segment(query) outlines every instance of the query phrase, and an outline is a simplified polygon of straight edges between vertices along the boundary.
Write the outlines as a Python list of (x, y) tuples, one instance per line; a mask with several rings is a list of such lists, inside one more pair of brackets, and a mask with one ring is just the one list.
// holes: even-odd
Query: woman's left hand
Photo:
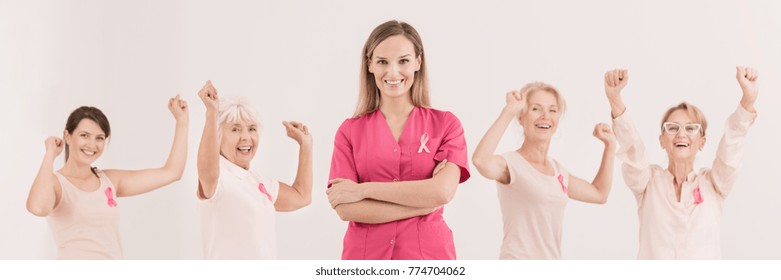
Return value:
[(595, 127), (592, 135), (601, 141), (607, 146), (612, 146), (616, 143), (616, 139), (614, 134), (611, 128), (608, 124), (604, 123), (598, 123)]
[(174, 97), (169, 99), (168, 106), (169, 111), (172, 113), (177, 122), (182, 121), (187, 121), (189, 113), (187, 102), (181, 99), (178, 94)]
[(283, 121), (283, 125), (286, 129), (287, 136), (299, 143), (299, 145), (311, 145), (312, 141), (312, 135), (308, 132), (308, 127), (302, 123), (294, 121)]
[(335, 179), (328, 181), (331, 186), (326, 192), (328, 196), (329, 203), (330, 203), (333, 209), (340, 204), (357, 202), (364, 199), (363, 192), (363, 188), (358, 184), (352, 180), (339, 178), (335, 178)]

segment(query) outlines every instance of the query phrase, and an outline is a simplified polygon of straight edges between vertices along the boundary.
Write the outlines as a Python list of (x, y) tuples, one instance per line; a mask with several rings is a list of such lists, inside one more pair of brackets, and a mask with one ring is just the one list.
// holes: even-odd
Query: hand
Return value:
[(602, 123), (598, 123), (595, 127), (592, 135), (601, 141), (607, 146), (614, 146), (616, 142), (615, 136), (611, 128), (608, 124)]
[(307, 126), (302, 123), (293, 121), (283, 121), (282, 125), (286, 128), (287, 136), (299, 143), (299, 145), (311, 145), (312, 141), (312, 137), (308, 130)]
[(60, 138), (52, 136), (49, 136), (45, 141), (46, 154), (50, 154), (55, 157), (59, 156), (62, 152), (64, 148), (64, 141)]
[(620, 93), (627, 84), (629, 78), (628, 74), (628, 70), (624, 69), (615, 69), (606, 72), (604, 81), (605, 89), (606, 94), (609, 100), (613, 100), (616, 98), (620, 97)]
[(437, 174), (438, 173), (445, 168), (447, 161), (447, 159), (444, 159), (444, 160), (437, 164), (434, 169), (432, 175), (432, 177), (436, 176)]
[(524, 111), (526, 107), (526, 101), (523, 94), (519, 90), (514, 90), (506, 93), (506, 102), (505, 109), (510, 113), (517, 118)]
[(189, 111), (188, 106), (186, 101), (182, 100), (178, 94), (174, 97), (169, 99), (168, 104), (168, 109), (173, 115), (177, 122), (182, 121), (188, 121)]
[(336, 208), (340, 204), (350, 203), (357, 202), (364, 199), (363, 193), (360, 185), (349, 179), (336, 178), (328, 182), (332, 185), (326, 192), (328, 196), (329, 203), (331, 204), (332, 208)]
[(208, 80), (198, 93), (198, 95), (203, 102), (207, 110), (208, 111), (219, 112), (219, 99), (218, 94), (216, 88), (212, 84), (210, 80)]
[(740, 103), (750, 111), (753, 111), (753, 105), (757, 98), (759, 89), (758, 88), (758, 74), (756, 70), (749, 67), (745, 67), (737, 66), (737, 72), (736, 77), (743, 93), (743, 98)]

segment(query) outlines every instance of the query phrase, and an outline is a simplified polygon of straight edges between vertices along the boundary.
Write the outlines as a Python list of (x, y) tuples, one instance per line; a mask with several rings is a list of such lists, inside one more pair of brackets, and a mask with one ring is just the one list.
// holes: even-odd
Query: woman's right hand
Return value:
[(207, 80), (206, 84), (202, 87), (198, 93), (198, 95), (203, 102), (207, 110), (207, 111), (211, 111), (218, 112), (219, 110), (219, 99), (218, 94), (216, 88), (212, 84), (210, 80)]
[(626, 109), (620, 94), (623, 89), (627, 84), (629, 78), (627, 69), (615, 69), (606, 72), (604, 80), (605, 91), (611, 108), (611, 117), (616, 118), (622, 115)]
[(505, 110), (512, 114), (517, 118), (526, 107), (526, 102), (522, 93), (518, 90), (514, 90), (506, 93), (506, 101)]
[(614, 100), (619, 97), (622, 89), (627, 85), (629, 77), (628, 76), (628, 70), (624, 69), (616, 69), (605, 72), (605, 91), (607, 96), (610, 101)]
[(64, 148), (64, 143), (62, 139), (57, 137), (51, 136), (45, 140), (45, 143), (46, 153), (49, 154), (53, 155), (53, 157), (56, 157), (60, 155)]

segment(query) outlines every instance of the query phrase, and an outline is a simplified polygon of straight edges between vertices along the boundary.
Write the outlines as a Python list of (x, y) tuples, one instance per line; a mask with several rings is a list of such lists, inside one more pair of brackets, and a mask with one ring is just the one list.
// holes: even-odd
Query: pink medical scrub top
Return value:
[[(428, 108), (415, 107), (410, 114), (397, 144), (384, 117), (378, 110), (359, 117), (345, 120), (336, 133), (334, 148), (329, 179), (340, 178), (350, 179), (358, 183), (371, 182), (391, 182), (430, 179), (437, 163), (445, 159), (460, 167), (460, 184), (470, 177), (467, 158), (467, 147), (462, 126), (457, 117), (451, 113)], [(452, 232), (442, 217), (443, 207), (429, 214), (382, 224), (367, 224), (356, 222), (350, 222), (344, 238), (342, 259), (456, 259)]]

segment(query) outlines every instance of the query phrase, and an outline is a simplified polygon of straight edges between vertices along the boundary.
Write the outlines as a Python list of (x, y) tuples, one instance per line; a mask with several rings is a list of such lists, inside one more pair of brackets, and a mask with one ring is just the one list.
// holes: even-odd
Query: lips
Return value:
[(97, 153), (94, 151), (92, 151), (81, 149), (81, 152), (88, 156), (90, 156), (90, 157), (95, 155)]
[(402, 80), (384, 80), (385, 83), (389, 85), (393, 86), (401, 84), (404, 80), (405, 79), (400, 79)]
[(675, 144), (674, 142), (674, 147), (679, 148), (688, 148), (690, 145), (688, 143), (682, 142), (676, 142)]
[(550, 129), (552, 126), (549, 124), (535, 124), (535, 127), (542, 129)]
[(239, 146), (241, 147), (237, 147), (237, 150), (242, 153), (249, 153), (251, 151), (252, 147), (250, 146)]

